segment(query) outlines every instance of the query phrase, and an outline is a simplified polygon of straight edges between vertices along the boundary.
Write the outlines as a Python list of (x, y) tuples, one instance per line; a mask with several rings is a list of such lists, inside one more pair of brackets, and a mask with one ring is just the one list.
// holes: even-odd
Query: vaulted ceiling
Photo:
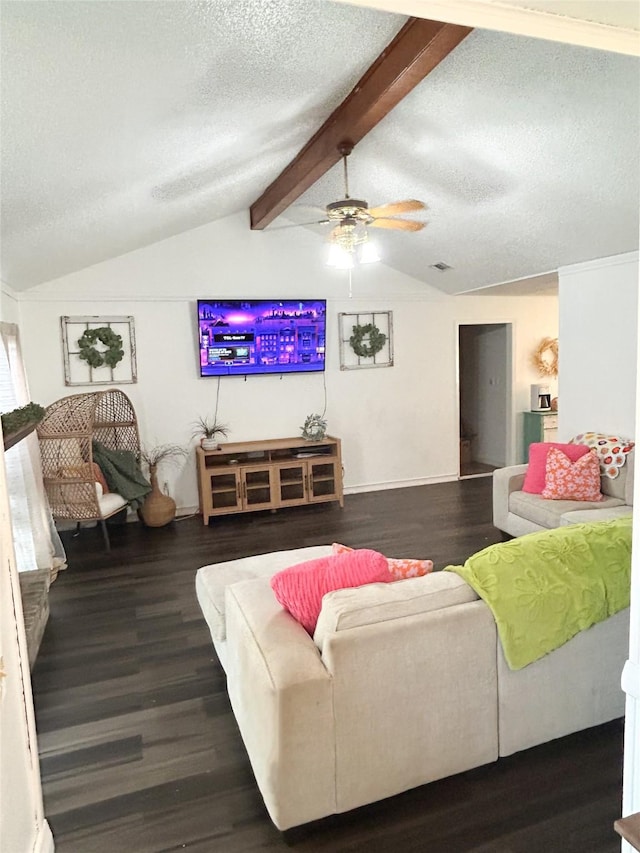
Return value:
[[(325, 0), (211, 0), (207, 2), (44, 0), (38, 3), (7, 0), (0, 4), (2, 39), (2, 280), (20, 290), (229, 215), (249, 210), (324, 124), (407, 21), (406, 15)], [(381, 232), (375, 235), (386, 264), (452, 294), (536, 275), (541, 283), (560, 266), (638, 248), (640, 185), (640, 64), (637, 56), (475, 28), (359, 140), (349, 160), (351, 193), (373, 205), (414, 197), (427, 203), (427, 228), (417, 233)], [(309, 211), (343, 196), (343, 172), (335, 154), (331, 168), (325, 151), (324, 166), (286, 200), (280, 216), (264, 230), (311, 219)], [(605, 25), (617, 6), (629, 30), (629, 5), (615, 2), (583, 4), (603, 10)], [(404, 11), (430, 3), (406, 0)], [(443, 274), (432, 267), (441, 261), (452, 267)]]

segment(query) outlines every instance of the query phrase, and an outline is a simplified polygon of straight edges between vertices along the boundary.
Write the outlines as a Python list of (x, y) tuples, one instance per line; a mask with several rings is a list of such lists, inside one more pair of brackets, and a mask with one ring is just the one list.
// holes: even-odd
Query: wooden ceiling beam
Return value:
[(262, 230), (340, 160), (339, 144), (346, 139), (355, 145), (374, 127), (470, 33), (473, 28), (411, 17), (390, 43), (364, 74), (352, 91), (293, 160), (250, 208), (251, 230)]

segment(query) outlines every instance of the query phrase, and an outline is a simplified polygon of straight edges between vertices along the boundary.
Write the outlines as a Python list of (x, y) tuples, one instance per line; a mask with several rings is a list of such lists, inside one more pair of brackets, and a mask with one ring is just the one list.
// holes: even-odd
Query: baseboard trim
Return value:
[(408, 480), (401, 480), (376, 483), (355, 485), (344, 488), (344, 495), (365, 493), (375, 491), (387, 490), (448, 482), (454, 482), (458, 480), (457, 474), (439, 477), (419, 478)]

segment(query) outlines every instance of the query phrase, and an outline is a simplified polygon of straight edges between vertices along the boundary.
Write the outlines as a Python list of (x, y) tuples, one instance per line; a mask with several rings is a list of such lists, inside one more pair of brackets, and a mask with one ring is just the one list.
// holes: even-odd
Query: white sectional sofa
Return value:
[(622, 716), (625, 708), (619, 679), (628, 650), (628, 608), (581, 633), (560, 648), (517, 672), (507, 668), (491, 610), (458, 575), (440, 571), (419, 578), (334, 591), (325, 596), (313, 639), (277, 602), (269, 585), (270, 575), (288, 566), (331, 553), (330, 545), (255, 556), (204, 567), (196, 573), (196, 592), (218, 655), (226, 672), (229, 697), (266, 807), (275, 825), (282, 830), (387, 797), (409, 789), (481, 765), (526, 748)]
[(526, 464), (511, 466), (495, 470), (493, 474), (493, 523), (496, 528), (515, 537), (538, 531), (587, 521), (608, 520), (633, 513), (634, 472), (634, 451), (630, 451), (616, 479), (601, 477), (601, 490), (605, 497), (602, 502), (591, 502), (567, 500), (548, 500), (537, 494), (532, 494), (522, 491), (527, 468)]

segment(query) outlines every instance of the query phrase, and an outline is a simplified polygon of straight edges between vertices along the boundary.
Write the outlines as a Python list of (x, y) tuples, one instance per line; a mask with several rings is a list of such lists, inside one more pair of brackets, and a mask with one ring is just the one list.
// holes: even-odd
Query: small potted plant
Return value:
[(327, 425), (326, 419), (321, 415), (314, 413), (307, 416), (301, 430), (302, 437), (306, 440), (313, 441), (321, 441), (325, 437)]
[(230, 430), (228, 426), (218, 421), (216, 417), (210, 418), (207, 416), (198, 418), (194, 425), (193, 437), (200, 437), (200, 441), (201, 445), (204, 450), (218, 450), (220, 447), (217, 436), (226, 438)]

